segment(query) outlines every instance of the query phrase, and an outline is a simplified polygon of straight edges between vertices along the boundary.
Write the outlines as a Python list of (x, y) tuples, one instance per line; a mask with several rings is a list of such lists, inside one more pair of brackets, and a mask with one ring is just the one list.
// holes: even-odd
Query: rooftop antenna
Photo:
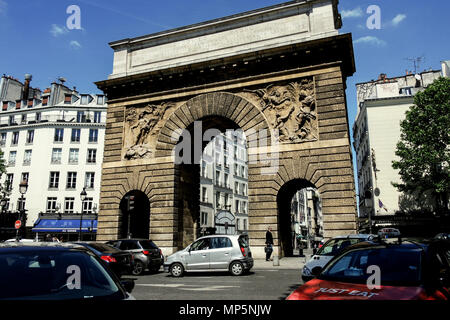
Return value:
[(420, 64), (425, 61), (425, 58), (423, 54), (422, 56), (413, 58), (405, 58), (405, 60), (407, 60), (414, 64), (414, 74), (417, 74), (420, 69)]

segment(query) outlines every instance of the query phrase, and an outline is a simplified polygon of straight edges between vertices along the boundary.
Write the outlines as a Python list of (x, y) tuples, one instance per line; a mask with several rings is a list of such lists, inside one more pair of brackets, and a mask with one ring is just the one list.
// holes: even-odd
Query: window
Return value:
[(38, 122), (41, 121), (41, 112), (36, 112), (35, 118), (37, 123)]
[(85, 181), (85, 186), (86, 188), (93, 189), (94, 187), (95, 172), (86, 172)]
[(31, 163), (32, 151), (31, 149), (27, 149), (29, 150), (25, 150), (24, 156), (23, 165), (29, 165)]
[(34, 140), (34, 130), (29, 130), (27, 131), (26, 142), (28, 144), (32, 144)]
[(69, 189), (74, 189), (76, 188), (77, 172), (68, 172), (67, 177), (67, 181), (66, 188)]
[(206, 163), (203, 159), (202, 161), (202, 171), (201, 175), (206, 178), (207, 178), (207, 170)]
[(237, 182), (235, 182), (235, 193), (238, 194), (239, 192), (239, 183)]
[(202, 187), (202, 202), (206, 203), (207, 201), (207, 189), (206, 187)]
[(64, 207), (64, 213), (71, 214), (69, 213), (74, 213), (74, 206), (75, 198), (71, 197), (67, 197), (65, 198)]
[(220, 185), (220, 171), (216, 170), (216, 178), (215, 176), (216, 180), (216, 185)]
[(105, 100), (104, 97), (105, 96), (100, 95), (98, 96), (97, 97), (97, 104), (102, 105), (103, 105)]
[(237, 213), (241, 212), (239, 211), (239, 207), (240, 201), (239, 200), (235, 200), (235, 212)]
[(224, 173), (224, 186), (227, 187), (229, 186), (229, 181), (228, 176), (230, 176), (226, 173)]
[(14, 174), (10, 173), (11, 174), (7, 174), (6, 179), (6, 187), (7, 191), (11, 191), (12, 190)]
[(243, 201), (242, 204), (242, 212), (245, 213), (247, 212), (247, 202)]
[(28, 172), (24, 172), (23, 174), (22, 172), (21, 181), (25, 181), (28, 182), (29, 180), (29, 174)]
[(94, 114), (94, 123), (100, 123), (101, 121), (101, 112), (99, 111), (95, 111)]
[(230, 239), (226, 237), (213, 237), (215, 238), (210, 238), (210, 248), (213, 249), (217, 249), (233, 247)]
[(83, 207), (82, 209), (84, 214), (90, 214), (92, 213), (93, 203), (93, 198), (88, 198), (90, 197), (86, 198), (84, 202), (83, 203)]
[(15, 121), (15, 117), (14, 115), (10, 115), (9, 118), (9, 125), (13, 125), (17, 123)]
[(64, 130), (65, 129), (60, 128), (56, 128), (55, 131), (54, 142), (63, 142)]
[(85, 105), (88, 104), (88, 95), (81, 95), (81, 105)]
[(65, 94), (64, 104), (71, 104), (72, 96), (71, 94)]
[(247, 229), (247, 219), (244, 219), (243, 222), (243, 230), (246, 231)]
[(49, 188), (58, 188), (59, 184), (59, 172), (50, 172), (50, 175)]
[(79, 149), (75, 148), (71, 148), (69, 151), (69, 163), (74, 164), (74, 163), (78, 163), (78, 161)]
[(19, 132), (13, 132), (12, 137), (12, 139), (11, 144), (13, 145), (17, 145), (19, 140)]
[(98, 140), (98, 129), (90, 129), (89, 132), (89, 142), (97, 142)]
[(88, 149), (87, 158), (87, 163), (96, 163), (96, 151), (98, 150), (94, 149)]
[(52, 150), (51, 163), (54, 164), (59, 164), (61, 163), (62, 149), (60, 148), (53, 148)]
[(8, 165), (13, 166), (15, 165), (16, 160), (16, 156), (17, 152), (15, 151), (10, 151), (9, 156)]
[(3, 146), (6, 144), (7, 134), (6, 132), (2, 132), (1, 135), (0, 141), (0, 145)]
[(48, 197), (47, 200), (47, 205), (46, 212), (50, 213), (54, 213), (56, 212), (57, 202), (57, 198), (55, 197)]
[(216, 192), (216, 207), (219, 207), (220, 205), (220, 192)]
[(80, 142), (80, 140), (81, 130), (79, 129), (72, 129), (71, 136), (71, 142)]
[(237, 177), (238, 173), (238, 164), (234, 164), (234, 173)]
[(23, 124), (27, 122), (27, 114), (22, 114), (21, 119), (21, 123)]
[(47, 106), (48, 102), (48, 96), (44, 97), (43, 96), (42, 105), (43, 106)]
[(236, 229), (239, 230), (240, 230), (240, 219), (236, 219)]
[(203, 226), (207, 225), (208, 221), (208, 213), (206, 212), (202, 212), (201, 215), (201, 225)]
[(85, 122), (86, 118), (84, 112), (85, 111), (78, 111), (77, 114), (77, 122)]

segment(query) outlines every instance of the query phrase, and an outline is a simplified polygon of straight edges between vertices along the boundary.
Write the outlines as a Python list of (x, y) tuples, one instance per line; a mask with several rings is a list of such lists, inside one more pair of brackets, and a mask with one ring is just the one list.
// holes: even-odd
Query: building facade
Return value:
[(378, 215), (391, 215), (405, 208), (407, 200), (392, 184), (401, 182), (398, 170), (392, 169), (392, 161), (399, 158), (395, 155), (396, 146), (400, 138), (400, 122), (405, 119), (406, 113), (414, 103), (414, 97), (416, 93), (423, 90), (435, 80), (444, 74), (447, 63), (442, 63), (443, 71), (435, 70), (425, 71), (419, 74), (408, 73), (403, 76), (390, 78), (383, 74), (379, 76), (378, 80), (356, 84), (358, 111), (353, 127), (353, 144), (357, 157), (357, 165), (359, 192), (359, 216), (366, 221), (370, 217)]
[(31, 229), (37, 221), (40, 213), (52, 213), (66, 215), (80, 213), (82, 209), (80, 194), (84, 187), (87, 194), (83, 205), (83, 212), (87, 214), (98, 212), (101, 174), (101, 167), (103, 156), (105, 124), (106, 120), (106, 103), (104, 95), (79, 94), (75, 89), (70, 89), (61, 82), (52, 84), (40, 94), (32, 96), (24, 95), (25, 85), (20, 91), (15, 80), (14, 93), (8, 92), (11, 87), (9, 79), (2, 78), (0, 90), (3, 98), (0, 116), (0, 144), (6, 163), (6, 172), (1, 181), (6, 187), (7, 202), (2, 210), (14, 212), (22, 209), (22, 196), (19, 191), (19, 184), (25, 180), (28, 184), (28, 191), (24, 194), (23, 205), (27, 213), (26, 227)]
[(322, 207), (320, 195), (315, 188), (305, 188), (296, 192), (291, 203), (291, 216), (293, 235), (294, 248), (298, 249), (299, 245), (303, 245), (303, 248), (313, 248), (315, 244), (323, 239), (323, 220)]
[(243, 234), (248, 232), (248, 164), (245, 137), (241, 131), (230, 131), (215, 137), (204, 149), (201, 161), (200, 194), (200, 226), (204, 230), (200, 233), (204, 235), (208, 228), (213, 229), (216, 234)]

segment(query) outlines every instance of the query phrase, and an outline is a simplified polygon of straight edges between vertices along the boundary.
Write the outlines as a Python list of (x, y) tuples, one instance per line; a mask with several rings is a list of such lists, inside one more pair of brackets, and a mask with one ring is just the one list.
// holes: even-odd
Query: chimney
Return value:
[(32, 75), (30, 74), (25, 74), (25, 79), (23, 93), (22, 100), (28, 100), (29, 93), (30, 87), (30, 82), (32, 79)]

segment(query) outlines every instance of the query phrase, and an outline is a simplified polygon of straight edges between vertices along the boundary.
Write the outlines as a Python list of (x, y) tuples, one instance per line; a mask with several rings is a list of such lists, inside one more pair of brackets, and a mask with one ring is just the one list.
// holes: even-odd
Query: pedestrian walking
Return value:
[(270, 227), (269, 227), (266, 233), (266, 245), (265, 249), (266, 255), (266, 261), (270, 261), (271, 253), (272, 255), (273, 250), (272, 245), (273, 247), (273, 237), (271, 232), (272, 228)]

